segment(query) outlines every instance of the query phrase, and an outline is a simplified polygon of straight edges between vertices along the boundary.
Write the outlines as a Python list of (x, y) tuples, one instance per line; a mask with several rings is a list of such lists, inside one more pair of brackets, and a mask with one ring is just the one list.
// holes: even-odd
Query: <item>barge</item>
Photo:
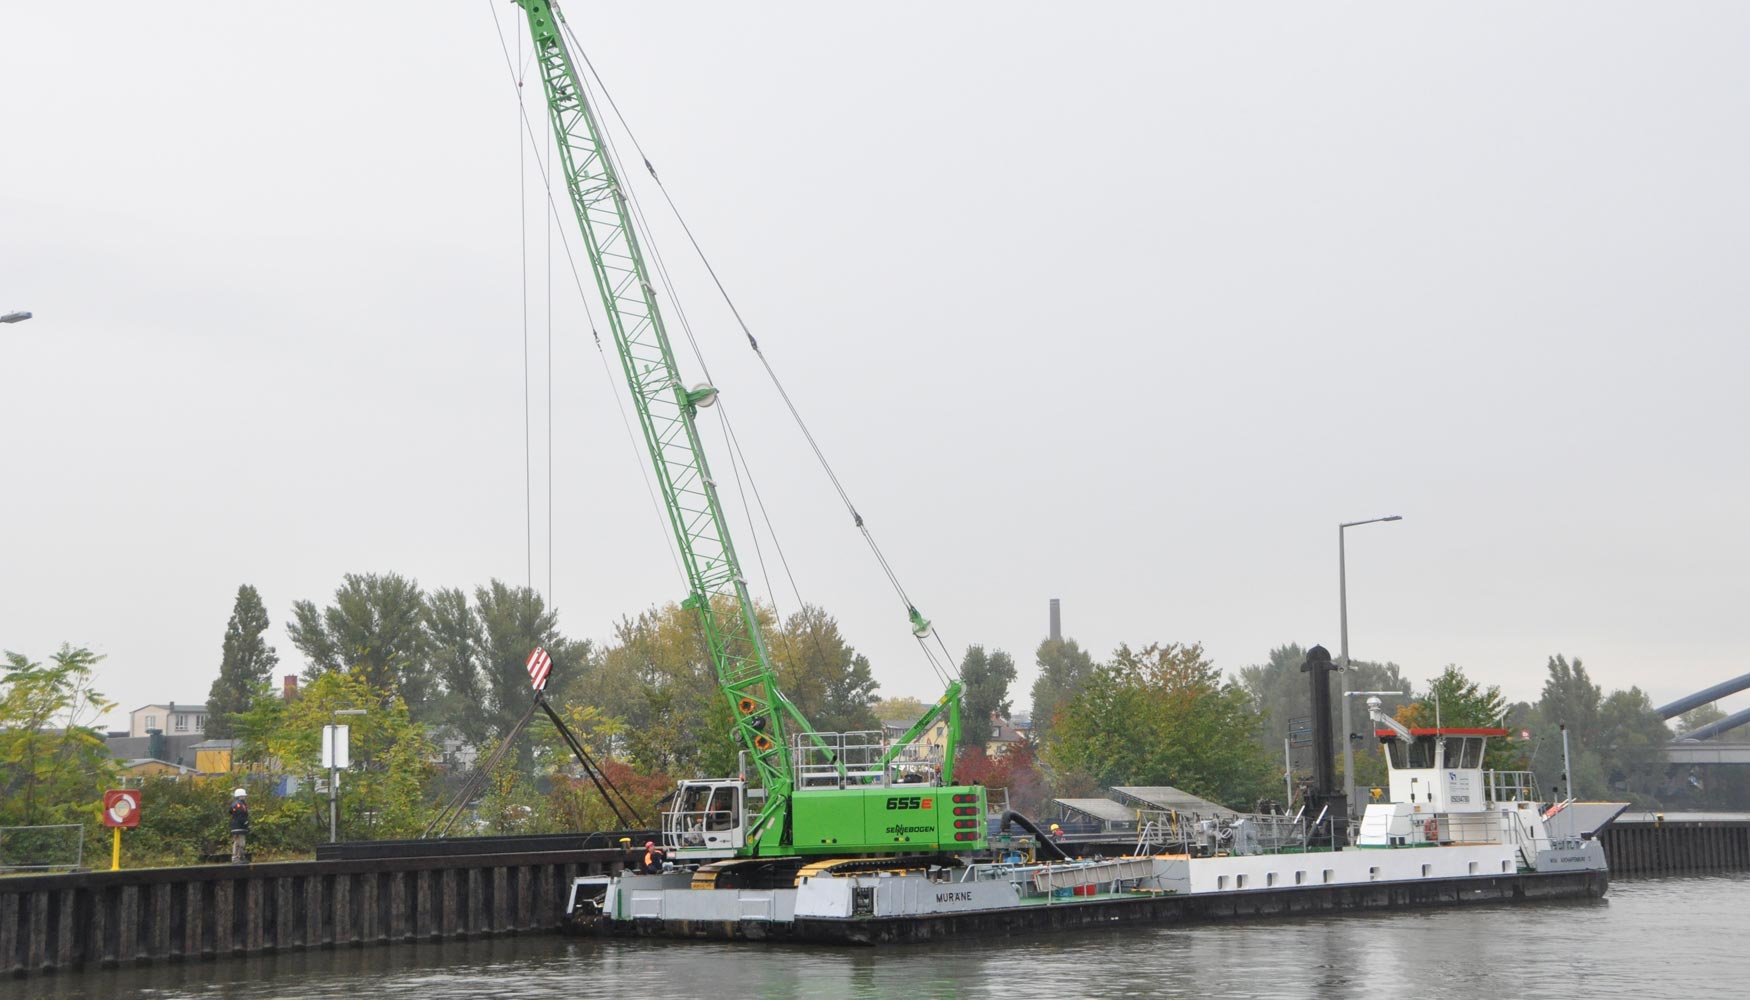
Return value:
[(1539, 801), (1531, 773), (1482, 769), (1484, 743), (1504, 729), (1408, 729), (1381, 713), (1375, 698), (1369, 704), (1388, 763), (1390, 795), (1367, 807), (1350, 844), (1347, 825), (1330, 816), (1246, 816), (1230, 819), (1178, 817), (1144, 827), (1133, 850), (1116, 857), (1047, 857), (1057, 845), (1041, 835), (1026, 856), (1013, 848), (997, 856), (929, 861), (871, 858), (822, 859), (776, 877), (768, 865), (765, 881), (720, 888), (719, 871), (670, 865), (665, 871), (578, 878), (568, 906), (573, 930), (596, 934), (864, 944), (900, 943), (1136, 922), (1167, 922), (1604, 896), (1608, 889), (1608, 867), (1598, 833), (1624, 806), (1583, 810)]

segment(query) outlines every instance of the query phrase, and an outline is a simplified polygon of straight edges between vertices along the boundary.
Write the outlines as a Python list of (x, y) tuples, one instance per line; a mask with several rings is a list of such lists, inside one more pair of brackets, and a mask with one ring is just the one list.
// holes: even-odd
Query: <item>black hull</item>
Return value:
[(573, 929), (581, 933), (690, 939), (756, 940), (865, 945), (917, 943), (1053, 931), (1125, 923), (1189, 923), (1261, 917), (1277, 917), (1545, 900), (1602, 898), (1608, 890), (1608, 874), (1601, 870), (1456, 879), (1316, 887), (1191, 895), (1140, 895), (988, 910), (887, 918), (799, 919), (792, 922), (740, 921), (580, 921)]

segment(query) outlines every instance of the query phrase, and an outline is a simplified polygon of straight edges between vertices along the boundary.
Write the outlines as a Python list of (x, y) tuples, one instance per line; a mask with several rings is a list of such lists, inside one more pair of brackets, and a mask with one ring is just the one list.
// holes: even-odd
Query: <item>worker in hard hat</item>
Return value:
[(652, 841), (647, 841), (639, 867), (640, 872), (647, 874), (659, 874), (663, 872), (667, 854)]
[(233, 798), (229, 807), (229, 825), (232, 841), (232, 863), (240, 864), (245, 862), (245, 839), (250, 827), (250, 820), (246, 788), (238, 787), (233, 791)]
[(1062, 840), (1064, 837), (1064, 832), (1058, 823), (1052, 822), (1049, 827), (1049, 833), (1052, 838), (1056, 840)]

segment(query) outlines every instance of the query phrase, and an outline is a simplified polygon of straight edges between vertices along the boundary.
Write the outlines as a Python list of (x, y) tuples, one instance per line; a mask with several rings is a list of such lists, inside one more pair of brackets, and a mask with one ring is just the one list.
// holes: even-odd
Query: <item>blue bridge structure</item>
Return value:
[[(1750, 723), (1750, 708), (1730, 715), (1685, 734), (1666, 748), (1667, 760), (1674, 764), (1750, 764), (1750, 742), (1732, 742), (1717, 738)], [(1750, 672), (1678, 699), (1656, 709), (1662, 718), (1668, 720), (1701, 706), (1746, 689), (1750, 687)]]

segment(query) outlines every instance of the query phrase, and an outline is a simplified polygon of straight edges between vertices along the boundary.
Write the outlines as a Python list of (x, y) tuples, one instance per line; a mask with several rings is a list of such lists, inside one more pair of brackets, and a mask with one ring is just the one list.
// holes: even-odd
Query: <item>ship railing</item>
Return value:
[(1200, 817), (1171, 810), (1137, 810), (1138, 832), (1137, 854), (1174, 849), (1179, 853), (1188, 853), (1193, 839), (1197, 833), (1197, 825)]
[(1504, 811), (1504, 815), (1511, 817), (1511, 823), (1506, 825), (1512, 832), (1515, 845), (1521, 859), (1521, 866), (1525, 868), (1535, 867), (1536, 858), (1541, 846), (1549, 843), (1548, 838), (1538, 838), (1517, 811)]
[(1240, 817), (1250, 830), (1257, 850), (1263, 853), (1277, 853), (1286, 848), (1303, 846), (1307, 836), (1304, 817), (1275, 814), (1251, 814)]
[(1531, 802), (1540, 801), (1536, 776), (1531, 771), (1499, 771), (1491, 770), (1484, 772), (1485, 789), (1489, 800), (1493, 802)]

